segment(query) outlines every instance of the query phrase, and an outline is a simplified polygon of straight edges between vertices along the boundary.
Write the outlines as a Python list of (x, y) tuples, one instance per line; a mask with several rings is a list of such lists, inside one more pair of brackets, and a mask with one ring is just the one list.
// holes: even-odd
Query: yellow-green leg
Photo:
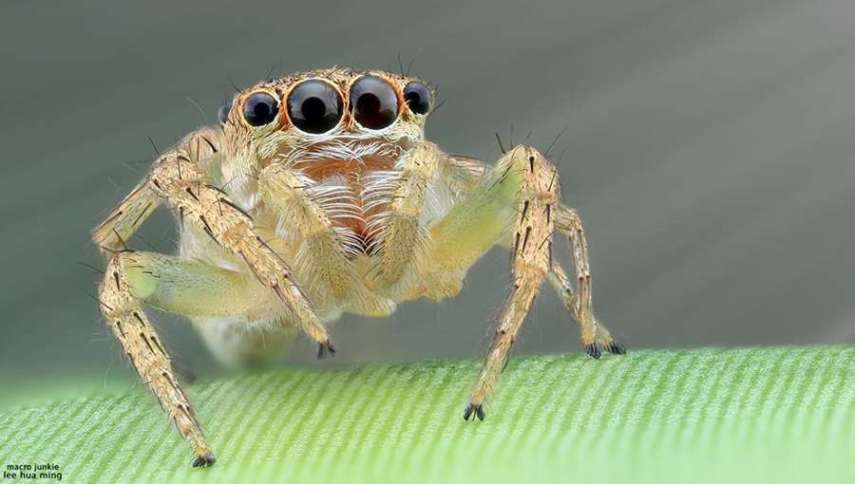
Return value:
[(296, 335), (296, 322), (291, 329), (281, 321), (293, 321), (293, 314), (251, 275), (215, 267), (202, 262), (147, 252), (132, 252), (123, 256), (132, 294), (146, 304), (161, 310), (190, 318), (212, 352), (222, 362), (230, 366), (252, 366), (282, 354)]
[(186, 260), (154, 253), (125, 251), (114, 254), (108, 264), (104, 279), (99, 289), (99, 300), (105, 319), (140, 377), (149, 387), (191, 447), (194, 467), (211, 465), (215, 460), (187, 396), (175, 376), (169, 355), (143, 309), (143, 303), (170, 312), (193, 318), (237, 318), (251, 320), (277, 317), (270, 308), (266, 314), (256, 308), (285, 307), (251, 276), (213, 267), (198, 261)]

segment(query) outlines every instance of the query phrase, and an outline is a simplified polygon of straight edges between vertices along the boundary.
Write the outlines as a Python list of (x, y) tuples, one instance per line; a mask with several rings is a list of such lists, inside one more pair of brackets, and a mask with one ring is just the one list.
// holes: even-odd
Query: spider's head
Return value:
[(247, 164), (263, 167), (271, 163), (285, 163), (318, 180), (335, 173), (390, 169), (402, 151), (423, 139), (426, 119), (434, 105), (434, 91), (423, 82), (412, 77), (381, 71), (362, 71), (338, 68), (307, 72), (257, 84), (241, 92), (221, 112), (221, 119), (233, 160), (243, 160), (241, 170), (245, 170)]

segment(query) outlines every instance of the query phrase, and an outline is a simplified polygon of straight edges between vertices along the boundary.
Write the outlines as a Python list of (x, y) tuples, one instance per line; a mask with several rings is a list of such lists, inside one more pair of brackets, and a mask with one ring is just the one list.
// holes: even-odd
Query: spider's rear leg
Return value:
[(606, 327), (595, 318), (592, 307), (591, 275), (589, 265), (588, 248), (583, 226), (576, 210), (559, 204), (556, 215), (556, 230), (569, 238), (575, 268), (577, 284), (575, 290), (568, 276), (557, 262), (553, 262), (549, 277), (550, 283), (561, 299), (573, 319), (579, 323), (582, 344), (588, 355), (596, 359), (600, 357), (603, 350), (616, 354), (625, 354), (625, 348), (614, 340)]
[(548, 275), (551, 264), (552, 235), (555, 224), (555, 212), (559, 197), (558, 170), (534, 148), (519, 146), (505, 155), (497, 164), (495, 184), (505, 183), (509, 177), (514, 178), (518, 186), (516, 204), (517, 212), (513, 225), (511, 253), (512, 261), (513, 284), (500, 316), (495, 335), (464, 413), (464, 418), (468, 420), (473, 415), (480, 419), (484, 418), (483, 403), (493, 392), (517, 334), (543, 281)]

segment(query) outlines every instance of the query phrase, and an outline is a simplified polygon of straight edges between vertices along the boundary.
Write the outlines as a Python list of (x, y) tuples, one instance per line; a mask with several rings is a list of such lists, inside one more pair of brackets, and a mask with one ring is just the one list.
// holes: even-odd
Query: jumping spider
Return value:
[[(471, 158), (447, 154), (424, 138), (424, 124), (434, 105), (434, 92), (418, 79), (386, 72), (334, 68), (309, 72), (257, 84), (236, 95), (220, 112), (220, 126), (197, 129), (155, 160), (148, 175), (93, 232), (92, 238), (108, 259), (105, 277), (99, 288), (100, 309), (141, 379), (150, 387), (192, 449), (194, 466), (208, 466), (216, 461), (185, 394), (176, 379), (169, 358), (143, 309), (143, 304), (188, 317), (214, 353), (226, 363), (246, 363), (282, 349), (293, 334), (301, 331), (319, 345), (318, 356), (335, 352), (325, 325), (345, 312), (374, 316), (389, 316), (400, 302), (423, 297), (439, 300), (457, 295), (468, 269), (496, 243), (511, 250), (512, 287), (500, 315), (493, 340), (463, 416), (484, 419), (483, 402), (492, 393), (518, 331), (544, 279), (548, 279), (580, 326), (582, 343), (595, 359), (603, 349), (615, 353), (625, 352), (591, 313), (591, 286), (586, 241), (578, 213), (560, 202), (558, 169), (531, 146), (514, 146), (491, 167)], [(162, 202), (174, 210), (179, 222), (178, 256), (129, 250), (124, 243)], [(554, 231), (569, 238), (577, 277), (575, 284), (551, 255)]]

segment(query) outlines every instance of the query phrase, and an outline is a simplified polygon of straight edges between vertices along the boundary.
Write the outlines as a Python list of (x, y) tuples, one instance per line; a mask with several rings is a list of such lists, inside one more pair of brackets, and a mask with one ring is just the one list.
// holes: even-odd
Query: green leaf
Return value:
[(463, 422), (462, 415), (467, 392), (477, 370), (477, 362), (443, 362), (390, 366), (368, 366), (346, 371), (279, 370), (199, 383), (189, 390), (219, 461), (211, 469), (191, 469), (189, 451), (150, 397), (140, 388), (126, 395), (77, 398), (29, 408), (5, 409), (0, 414), (0, 465), (49, 462), (59, 465), (66, 482), (542, 482), (855, 482), (855, 347), (815, 347), (678, 351), (639, 351), (623, 357), (605, 356), (599, 362), (579, 355), (518, 358), (509, 364), (483, 422)]

